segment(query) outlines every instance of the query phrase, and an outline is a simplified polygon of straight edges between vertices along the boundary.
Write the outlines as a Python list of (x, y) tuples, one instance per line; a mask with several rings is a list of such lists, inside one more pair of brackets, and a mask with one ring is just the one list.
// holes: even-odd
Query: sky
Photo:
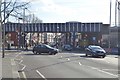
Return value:
[[(30, 0), (31, 1), (30, 5), (31, 5), (29, 9), (32, 12), (30, 13), (34, 13), (36, 17), (37, 16), (40, 19), (45, 23), (58, 23), (71, 21), (86, 22), (103, 22), (105, 24), (109, 24), (110, 12), (110, 0)], [(111, 0), (112, 4), (112, 20), (111, 24), (114, 25), (115, 20), (114, 17), (115, 9), (114, 11), (115, 4), (115, 0)], [(22, 0), (24, 1), (26, 1), (24, 0)], [(27, 1), (29, 0), (26, 0)]]

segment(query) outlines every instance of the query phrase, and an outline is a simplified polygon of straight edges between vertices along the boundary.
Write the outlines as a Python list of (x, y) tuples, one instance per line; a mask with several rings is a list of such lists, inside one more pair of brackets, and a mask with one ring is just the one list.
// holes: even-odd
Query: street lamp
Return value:
[(120, 0), (118, 3), (118, 25), (120, 28)]
[(23, 35), (23, 40), (22, 44), (23, 42), (23, 47), (25, 47), (25, 31), (24, 33), (25, 28), (24, 23), (25, 25), (25, 10), (28, 8), (24, 8), (23, 11), (23, 31), (22, 32), (24, 36)]

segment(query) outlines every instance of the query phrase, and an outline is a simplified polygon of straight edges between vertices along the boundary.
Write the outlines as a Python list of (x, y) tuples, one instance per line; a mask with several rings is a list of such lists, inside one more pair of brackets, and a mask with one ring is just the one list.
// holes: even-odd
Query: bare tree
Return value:
[[(30, 2), (17, 2), (17, 0), (5, 0), (5, 2), (2, 2), (1, 9), (2, 19), (2, 23), (6, 21), (7, 18), (9, 18), (9, 16), (19, 17), (22, 16), (22, 12), (21, 12), (23, 9), (28, 7)], [(3, 17), (3, 14), (5, 14), (5, 17)], [(5, 6), (4, 7), (4, 5), (5, 5)]]
[[(26, 6), (27, 8), (27, 5), (31, 2), (24, 3), (26, 2), (17, 2), (17, 0), (3, 0), (5, 1), (0, 1), (2, 2), (0, 6), (1, 10), (0, 8), (0, 14), (1, 14), (0, 18), (1, 18), (0, 24), (2, 25), (2, 29), (0, 29), (1, 30), (3, 31), (1, 31), (0, 32), (2, 32), (2, 58), (4, 58), (5, 52), (5, 29), (3, 25), (4, 24), (5, 24), (6, 19), (9, 18), (10, 15), (14, 15), (15, 16), (21, 15), (20, 11), (24, 9)], [(16, 15), (16, 14), (17, 14), (18, 15)]]
[(30, 23), (42, 23), (42, 20), (37, 17), (33, 14), (28, 15), (26, 17), (26, 21)]

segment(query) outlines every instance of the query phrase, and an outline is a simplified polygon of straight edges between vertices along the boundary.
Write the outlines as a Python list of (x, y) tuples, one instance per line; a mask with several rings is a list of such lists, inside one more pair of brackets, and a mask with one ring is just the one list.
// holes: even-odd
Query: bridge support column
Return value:
[(75, 48), (75, 42), (76, 36), (74, 31), (72, 34), (72, 44)]

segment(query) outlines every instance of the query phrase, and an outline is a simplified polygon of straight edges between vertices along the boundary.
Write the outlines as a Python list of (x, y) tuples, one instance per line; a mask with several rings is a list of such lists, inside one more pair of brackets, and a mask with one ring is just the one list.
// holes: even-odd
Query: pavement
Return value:
[[(12, 79), (16, 79), (14, 80), (18, 79), (17, 80), (19, 79), (18, 68), (14, 60), (14, 57), (12, 56), (8, 56), (6, 54), (4, 58), (2, 58), (2, 80), (4, 80), (9, 79), (7, 80)], [(4, 53), (16, 53), (17, 51), (16, 50), (8, 51), (8, 50)]]
[[(2, 58), (2, 80), (7, 79), (5, 78), (13, 78), (19, 80), (20, 77), (18, 71), (19, 71), (18, 67), (15, 62), (14, 59), (14, 57), (12, 56), (5, 56), (5, 58)], [(14, 52), (15, 53), (19, 51), (17, 50), (6, 50), (6, 53), (13, 53)], [(111, 59), (116, 58), (116, 55), (109, 55)], [(8, 79), (8, 80), (9, 80), (10, 79)]]

